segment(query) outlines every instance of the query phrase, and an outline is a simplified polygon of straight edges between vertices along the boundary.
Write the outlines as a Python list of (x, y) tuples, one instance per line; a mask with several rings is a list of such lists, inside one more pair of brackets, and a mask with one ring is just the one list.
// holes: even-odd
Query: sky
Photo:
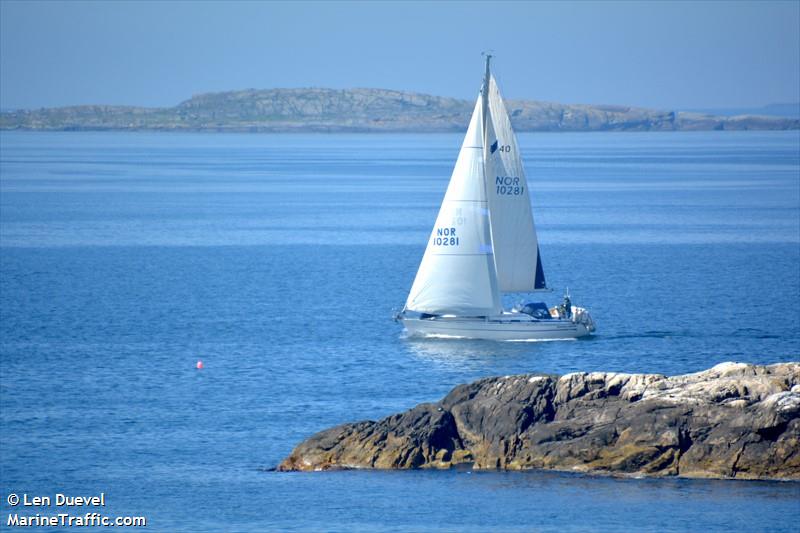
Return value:
[(483, 72), (481, 51), (494, 50), (494, 70), (505, 97), (570, 103), (617, 104), (667, 109), (754, 107), (800, 100), (800, 0), (745, 2), (409, 2), (234, 2), (190, 1), (166, 2), (0, 0), (0, 109), (36, 108), (83, 104), (171, 106), (200, 93), (251, 88), (299, 87), (386, 88), (473, 99), (479, 89)]

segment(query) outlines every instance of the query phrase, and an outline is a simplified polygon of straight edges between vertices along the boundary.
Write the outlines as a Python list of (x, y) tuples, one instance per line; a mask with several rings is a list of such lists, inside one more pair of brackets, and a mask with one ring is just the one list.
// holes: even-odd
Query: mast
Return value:
[[(490, 154), (488, 145), (489, 141), (488, 129), (489, 123), (489, 94), (490, 72), (490, 62), (492, 55), (488, 52), (483, 52), (486, 58), (485, 65), (485, 73), (483, 85), (481, 93), (482, 105), (482, 152), (483, 186), (484, 192), (487, 203), (487, 214), (491, 226), (491, 218), (488, 206), (489, 195), (488, 180), (488, 167), (487, 162)], [(490, 244), (492, 244), (491, 239), (491, 229), (490, 232)]]
[(492, 56), (488, 51), (483, 53), (486, 57), (485, 72), (482, 94), (482, 156), (483, 178), (483, 187), (484, 197), (486, 201), (486, 215), (489, 227), (488, 239), (491, 252), (490, 263), (490, 281), (491, 289), (496, 300), (496, 305), (502, 313), (502, 297), (499, 288), (497, 276), (497, 270), (496, 257), (494, 253), (494, 241), (492, 223), (492, 217), (489, 198), (489, 159), (490, 155), (489, 136), (489, 105), (490, 75), (490, 61)]
[(490, 76), (490, 62), (492, 55), (488, 53), (484, 53), (486, 57), (485, 66), (485, 75), (483, 85), (482, 95), (483, 135), (483, 149), (484, 171), (486, 170), (486, 162), (488, 155), (488, 99)]

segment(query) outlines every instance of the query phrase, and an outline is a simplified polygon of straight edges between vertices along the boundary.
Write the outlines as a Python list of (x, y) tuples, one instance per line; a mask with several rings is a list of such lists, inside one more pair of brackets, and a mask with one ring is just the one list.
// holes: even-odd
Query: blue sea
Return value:
[(461, 142), (461, 135), (263, 135), (156, 133), (1, 133), (0, 146), (0, 529), (6, 530), (9, 513), (52, 515), (64, 509), (9, 506), (7, 495), (105, 494), (104, 516), (146, 516), (148, 532), (319, 531), (471, 531), (796, 532), (800, 518), (800, 483), (669, 479), (618, 479), (554, 472), (364, 471), (281, 473), (269, 471), (305, 437), (340, 422), (379, 418), (443, 396), (457, 384), (488, 376), (530, 372), (615, 371), (674, 374), (698, 371), (725, 361), (768, 363), (800, 360), (800, 132), (520, 134), (546, 277), (555, 291), (543, 297), (554, 305), (568, 287), (574, 303), (590, 308), (599, 330), (590, 340), (529, 343), (407, 339), (391, 316), (405, 302)]

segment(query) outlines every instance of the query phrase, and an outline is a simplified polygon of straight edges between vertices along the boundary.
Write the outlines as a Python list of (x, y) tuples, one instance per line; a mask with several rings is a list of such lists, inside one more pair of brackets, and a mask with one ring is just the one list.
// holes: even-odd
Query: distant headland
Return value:
[[(381, 89), (346, 89), (307, 88), (228, 91), (196, 95), (174, 107), (152, 108), (129, 106), (89, 105), (0, 112), (0, 130), (97, 131), (117, 130), (247, 132), (449, 132), (464, 131), (474, 104), (467, 100), (416, 93)], [(726, 116), (689, 112), (669, 111), (614, 105), (565, 104), (528, 100), (508, 100), (507, 105), (514, 128), (520, 132), (543, 131), (671, 131), (726, 130), (800, 130), (799, 118), (747, 114)]]

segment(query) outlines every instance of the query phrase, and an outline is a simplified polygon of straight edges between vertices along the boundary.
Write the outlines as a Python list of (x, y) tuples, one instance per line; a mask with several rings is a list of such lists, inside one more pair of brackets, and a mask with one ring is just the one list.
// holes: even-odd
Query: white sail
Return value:
[(515, 134), (494, 77), (490, 75), (488, 98), (489, 119), (487, 126), (488, 145), (486, 170), (488, 203), (491, 214), (491, 232), (499, 292), (525, 292), (546, 288), (531, 208), (528, 186)]
[(406, 308), (413, 311), (434, 314), (451, 314), (463, 316), (484, 316), (500, 313), (502, 308), (496, 281), (489, 223), (483, 160), (483, 121), (482, 102), (480, 97), (477, 102), (430, 239), (406, 303)]

